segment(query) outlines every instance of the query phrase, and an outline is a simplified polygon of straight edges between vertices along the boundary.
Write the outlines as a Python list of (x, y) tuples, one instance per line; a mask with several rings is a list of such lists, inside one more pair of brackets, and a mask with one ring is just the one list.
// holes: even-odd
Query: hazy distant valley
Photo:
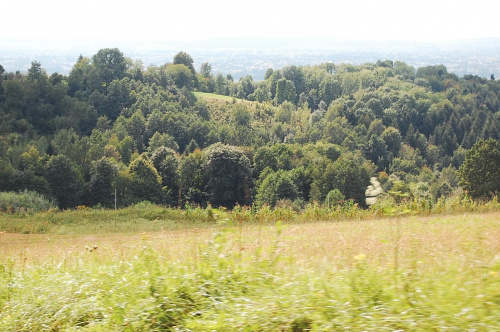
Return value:
[(327, 62), (359, 64), (387, 59), (403, 61), (416, 68), (429, 65), (443, 64), (452, 72), (460, 76), (470, 74), (489, 78), (491, 74), (500, 76), (500, 39), (471, 40), (442, 43), (383, 42), (368, 42), (335, 41), (296, 39), (285, 40), (242, 38), (240, 39), (217, 39), (185, 43), (160, 42), (147, 44), (99, 45), (67, 45), (49, 48), (42, 41), (30, 43), (16, 44), (11, 41), (0, 42), (0, 64), (8, 71), (17, 71), (26, 72), (34, 60), (39, 61), (49, 74), (54, 72), (69, 74), (79, 55), (89, 56), (93, 54), (101, 47), (119, 47), (127, 57), (142, 61), (144, 67), (151, 65), (158, 66), (169, 62), (176, 53), (182, 50), (188, 52), (193, 57), (195, 69), (205, 62), (211, 63), (213, 73), (231, 74), (236, 79), (250, 74), (257, 81), (262, 80), (267, 68), (280, 68), (291, 65), (313, 65)]

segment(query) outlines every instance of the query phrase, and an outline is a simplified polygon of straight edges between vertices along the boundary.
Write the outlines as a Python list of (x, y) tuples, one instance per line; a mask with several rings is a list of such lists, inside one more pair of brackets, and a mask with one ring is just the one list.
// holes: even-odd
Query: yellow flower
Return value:
[(355, 256), (354, 255), (354, 259), (358, 261), (361, 261), (365, 259), (366, 257), (366, 255), (364, 254), (359, 254)]

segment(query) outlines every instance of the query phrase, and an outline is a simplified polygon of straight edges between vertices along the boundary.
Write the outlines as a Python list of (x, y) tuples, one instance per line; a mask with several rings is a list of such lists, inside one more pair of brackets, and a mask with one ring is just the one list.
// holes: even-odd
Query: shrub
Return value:
[(55, 204), (47, 199), (43, 196), (36, 192), (28, 191), (18, 193), (12, 192), (0, 192), (0, 211), (5, 212), (20, 212), (25, 211), (34, 212), (47, 210), (51, 209), (56, 208)]

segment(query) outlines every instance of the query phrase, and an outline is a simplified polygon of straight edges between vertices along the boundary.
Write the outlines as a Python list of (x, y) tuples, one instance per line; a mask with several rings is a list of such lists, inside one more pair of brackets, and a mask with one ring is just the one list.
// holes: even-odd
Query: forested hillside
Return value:
[(403, 197), (424, 197), (433, 200), (452, 194), (459, 188), (458, 168), (464, 163), (466, 153), (478, 140), (500, 140), (500, 83), (493, 77), (459, 76), (448, 72), (444, 65), (414, 68), (402, 62), (386, 60), (357, 66), (327, 63), (315, 66), (296, 66), (268, 69), (264, 81), (255, 82), (249, 75), (235, 82), (230, 74), (212, 73), (210, 64), (204, 62), (198, 72), (193, 66), (193, 59), (184, 52), (179, 52), (169, 64), (144, 68), (141, 63), (127, 58), (117, 49), (103, 49), (91, 57), (80, 57), (68, 76), (46, 73), (40, 63), (34, 61), (26, 74), (5, 72), (0, 65), (0, 191), (35, 191), (56, 200), (60, 208), (70, 208), (80, 205), (114, 207), (116, 189), (118, 206), (125, 206), (145, 200), (173, 206), (191, 204), (232, 207), (239, 205), (289, 204), (298, 209), (310, 202), (339, 204), (347, 200), (365, 206), (365, 191), (372, 177), (377, 177), (385, 191), (397, 192)]

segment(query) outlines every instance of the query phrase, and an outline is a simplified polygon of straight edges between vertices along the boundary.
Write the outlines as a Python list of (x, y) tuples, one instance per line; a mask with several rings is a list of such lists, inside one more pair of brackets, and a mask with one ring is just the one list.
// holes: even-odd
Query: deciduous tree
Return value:
[(467, 151), (464, 163), (460, 167), (458, 173), (460, 180), (459, 184), (473, 197), (481, 197), (496, 194), (500, 189), (500, 143), (493, 139), (477, 141), (471, 149)]
[(240, 150), (235, 147), (216, 143), (208, 148), (205, 153), (206, 157), (206, 163), (204, 168), (207, 179), (207, 191), (209, 195), (209, 201), (212, 205), (217, 206), (233, 207), (237, 203), (241, 205), (249, 203), (250, 195), (252, 168), (249, 160)]
[(59, 207), (63, 209), (73, 208), (79, 205), (82, 192), (83, 180), (77, 169), (68, 158), (63, 155), (52, 156), (46, 166), (46, 179), (48, 180), (53, 195), (57, 200)]

